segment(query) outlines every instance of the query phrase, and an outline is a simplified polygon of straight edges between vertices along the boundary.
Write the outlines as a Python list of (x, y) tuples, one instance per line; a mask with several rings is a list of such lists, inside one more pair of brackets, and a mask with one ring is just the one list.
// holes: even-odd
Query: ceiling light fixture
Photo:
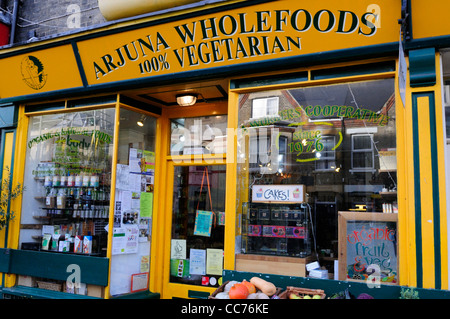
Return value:
[(193, 93), (187, 93), (185, 94), (180, 94), (176, 96), (176, 98), (178, 105), (183, 106), (191, 106), (195, 104), (197, 100), (198, 95)]
[(146, 118), (145, 114), (144, 116), (143, 114), (137, 122), (137, 125), (141, 127), (145, 126), (144, 125), (144, 122)]

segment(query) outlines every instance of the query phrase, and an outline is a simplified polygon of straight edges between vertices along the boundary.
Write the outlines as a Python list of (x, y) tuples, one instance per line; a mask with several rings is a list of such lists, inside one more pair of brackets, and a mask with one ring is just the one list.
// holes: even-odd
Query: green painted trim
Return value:
[(0, 294), (19, 296), (28, 299), (101, 299), (99, 298), (83, 295), (73, 294), (62, 292), (54, 291), (43, 289), (31, 287), (21, 286), (17, 286), (9, 288), (4, 288), (0, 290)]
[(11, 256), (9, 273), (20, 275), (25, 275), (65, 281), (73, 272), (67, 272), (67, 266), (74, 264), (80, 266), (81, 280), (82, 283), (97, 285), (102, 286), (107, 286), (109, 275), (109, 259), (102, 257), (86, 256), (62, 253), (50, 252), (19, 250), (10, 249)]
[(188, 290), (188, 297), (190, 298), (203, 299), (207, 299), (210, 295), (210, 293), (208, 292), (202, 291)]
[(374, 63), (359, 65), (349, 66), (327, 69), (315, 70), (311, 72), (311, 80), (317, 80), (330, 79), (334, 78), (350, 76), (355, 76), (369, 74), (373, 74), (387, 72), (395, 72), (396, 68), (395, 61), (387, 61), (385, 62)]
[(10, 268), (10, 261), (11, 257), (10, 250), (8, 249), (0, 249), (0, 272), (4, 274), (9, 272)]
[(434, 242), (434, 253), (435, 263), (434, 267), (435, 273), (435, 288), (440, 289), (441, 287), (441, 243), (440, 224), (441, 226), (440, 217), (440, 205), (439, 182), (438, 153), (437, 138), (435, 97), (433, 92), (423, 94), (429, 96), (430, 128), (430, 141), (431, 153), (432, 175), (433, 203), (433, 220)]
[[(366, 293), (372, 296), (376, 299), (398, 299), (402, 289), (407, 289), (412, 288), (402, 286), (381, 284), (379, 288), (371, 288), (365, 283), (343, 281), (326, 279), (322, 279), (277, 275), (235, 271), (229, 270), (223, 270), (223, 282), (234, 280), (238, 281), (249, 280), (254, 276), (260, 277), (275, 284), (275, 286), (285, 290), (287, 286), (291, 286), (314, 289), (322, 289), (328, 297), (335, 293), (341, 292), (348, 289), (350, 293), (356, 297), (361, 293)], [(450, 299), (450, 291), (446, 290), (416, 288), (413, 290), (417, 291), (420, 299)]]
[(421, 200), (420, 196), (421, 192), (420, 183), (420, 152), (419, 145), (418, 122), (418, 110), (417, 99), (419, 94), (413, 94), (412, 102), (412, 113), (413, 147), (413, 155), (414, 177), (414, 193), (415, 221), (416, 265), (416, 273), (417, 287), (422, 288), (423, 286), (423, 274), (422, 245), (421, 216)]
[(436, 77), (435, 52), (435, 48), (426, 48), (422, 49), (413, 50), (409, 51), (409, 61), (410, 87), (422, 87), (431, 86), (436, 84)]
[(72, 44), (72, 47), (76, 61), (79, 72), (84, 87), (88, 86), (88, 81), (86, 77), (86, 75), (82, 62), (81, 56), (80, 56), (77, 43), (74, 41), (70, 44)]
[(422, 246), (421, 220), (420, 179), (420, 152), (418, 126), (418, 105), (417, 100), (421, 97), (427, 97), (429, 100), (430, 146), (431, 158), (432, 181), (433, 213), (433, 226), (434, 248), (434, 264), (435, 288), (440, 289), (442, 285), (441, 270), (442, 270), (441, 259), (440, 206), (439, 181), (438, 154), (435, 101), (435, 97), (434, 92), (423, 92), (421, 93), (413, 93), (412, 99), (413, 101), (412, 109), (413, 113), (413, 142), (414, 166), (415, 214), (416, 236), (417, 282), (418, 287), (422, 287), (423, 283)]
[(450, 35), (442, 35), (444, 36), (440, 36), (424, 38), (414, 39), (405, 43), (404, 44), (404, 49), (408, 51), (411, 50), (420, 49), (426, 47), (433, 47), (438, 49), (443, 48), (448, 48), (450, 45)]
[(234, 89), (265, 86), (267, 85), (286, 84), (296, 82), (303, 82), (308, 80), (308, 72), (298, 72), (296, 73), (287, 73), (279, 75), (258, 77), (250, 78), (239, 79), (230, 81), (230, 89)]
[(125, 294), (111, 297), (111, 299), (160, 299), (160, 294), (158, 293), (154, 293), (147, 290), (141, 292)]

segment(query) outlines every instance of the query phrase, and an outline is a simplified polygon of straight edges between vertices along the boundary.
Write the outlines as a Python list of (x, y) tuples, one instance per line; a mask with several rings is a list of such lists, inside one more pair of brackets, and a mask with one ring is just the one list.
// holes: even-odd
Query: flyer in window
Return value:
[(206, 262), (206, 273), (212, 275), (222, 275), (223, 267), (223, 250), (221, 249), (207, 249), (206, 252), (207, 257)]
[(190, 249), (190, 266), (189, 270), (190, 274), (203, 275), (207, 274), (206, 273), (206, 250), (202, 249)]
[(171, 259), (186, 259), (186, 240), (182, 239), (172, 239), (171, 242)]
[(128, 253), (136, 253), (138, 248), (139, 229), (137, 225), (128, 225), (125, 227), (126, 233), (126, 239), (127, 237), (125, 252)]

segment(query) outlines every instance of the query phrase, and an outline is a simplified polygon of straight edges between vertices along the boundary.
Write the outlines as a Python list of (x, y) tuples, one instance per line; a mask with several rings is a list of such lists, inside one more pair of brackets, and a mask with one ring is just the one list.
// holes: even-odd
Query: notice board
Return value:
[(344, 280), (361, 282), (365, 282), (370, 285), (389, 284), (398, 284), (398, 215), (394, 213), (341, 212), (340, 211), (338, 216), (339, 250), (338, 265), (339, 273), (339, 280)]

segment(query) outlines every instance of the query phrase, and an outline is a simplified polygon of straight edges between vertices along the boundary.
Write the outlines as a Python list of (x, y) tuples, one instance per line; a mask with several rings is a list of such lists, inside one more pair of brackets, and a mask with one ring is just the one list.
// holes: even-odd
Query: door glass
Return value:
[(110, 295), (120, 295), (148, 289), (149, 281), (153, 212), (153, 200), (156, 148), (156, 119), (121, 107), (120, 114), (119, 134), (115, 186), (113, 232), (112, 237)]
[(226, 174), (225, 165), (212, 165), (210, 166), (176, 166), (174, 172), (173, 205), (170, 266), (170, 282), (182, 283), (214, 287), (220, 285), (223, 267), (224, 232), (225, 218), (225, 182)]
[(171, 133), (170, 156), (180, 155), (209, 154), (222, 154), (226, 153), (226, 139), (227, 115), (215, 115), (213, 116), (171, 119)]

